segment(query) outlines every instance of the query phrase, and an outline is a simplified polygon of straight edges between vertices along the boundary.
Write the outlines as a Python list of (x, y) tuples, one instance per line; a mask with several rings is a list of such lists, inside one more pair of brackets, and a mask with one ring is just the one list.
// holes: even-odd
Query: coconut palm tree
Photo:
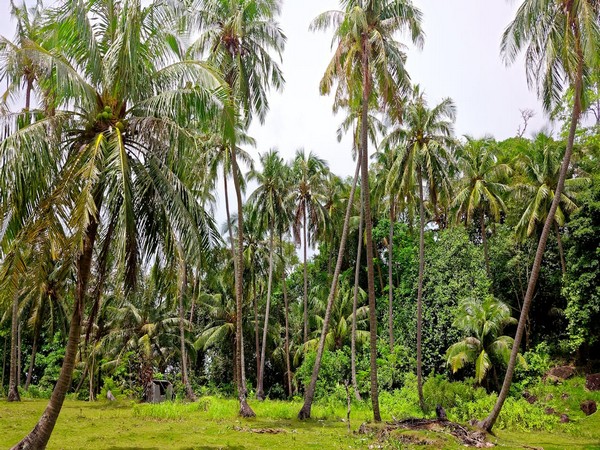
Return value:
[(510, 187), (501, 182), (502, 177), (511, 174), (511, 169), (508, 165), (497, 163), (497, 147), (493, 138), (485, 138), (477, 140), (467, 136), (467, 142), (457, 153), (458, 169), (461, 175), (456, 191), (453, 204), (457, 208), (457, 215), (468, 225), (475, 214), (479, 213), (481, 238), (484, 250), (486, 269), (488, 276), (490, 276), (488, 249), (487, 243), (486, 216), (494, 220), (499, 221), (501, 213), (507, 210), (503, 198)]
[[(395, 33), (405, 31), (409, 33), (413, 42), (418, 45), (422, 44), (421, 13), (409, 0), (341, 0), (341, 10), (325, 12), (313, 20), (312, 29), (319, 30), (335, 27), (333, 45), (337, 48), (321, 82), (321, 92), (325, 94), (329, 93), (334, 83), (338, 83), (336, 98), (347, 98), (352, 102), (360, 102), (361, 124), (367, 124), (370, 103), (375, 102), (390, 106), (400, 101), (400, 92), (408, 85), (408, 77), (404, 66), (405, 58), (403, 46), (393, 38)], [(363, 125), (360, 129), (361, 165), (361, 190), (364, 194), (364, 218), (365, 222), (370, 328), (371, 396), (375, 421), (381, 421), (378, 398), (376, 342), (377, 338), (374, 283), (372, 232), (368, 163), (368, 127)]]
[[(268, 110), (267, 94), (271, 86), (277, 89), (282, 88), (284, 81), (280, 68), (268, 52), (273, 51), (281, 58), (286, 39), (275, 19), (279, 15), (281, 8), (281, 0), (198, 0), (196, 19), (200, 29), (200, 36), (191, 48), (200, 54), (209, 53), (209, 59), (221, 72), (230, 90), (230, 101), (233, 106), (234, 115), (224, 116), (224, 126), (236, 120), (247, 126), (256, 115), (262, 124)], [(240, 184), (241, 173), (238, 165), (235, 138), (228, 139), (231, 156), (232, 174), (236, 195), (238, 214), (238, 231), (235, 264), (237, 319), (236, 332), (238, 336), (236, 353), (238, 376), (238, 392), (240, 403), (240, 415), (248, 417), (255, 415), (246, 400), (245, 378), (243, 372), (242, 312), (243, 294), (243, 230), (242, 198)]]
[(329, 170), (326, 162), (312, 152), (306, 153), (304, 149), (297, 149), (291, 168), (291, 176), (294, 183), (294, 188), (290, 195), (294, 198), (294, 217), (292, 228), (296, 244), (303, 244), (303, 265), (304, 283), (303, 306), (303, 342), (307, 342), (309, 333), (308, 324), (308, 286), (307, 253), (308, 246), (313, 244), (320, 231), (325, 226), (326, 212), (324, 205), (324, 194), (323, 189)]
[(36, 65), (53, 94), (52, 115), (44, 116), (42, 110), (35, 113), (41, 118), (17, 132), (19, 116), (2, 117), (3, 128), (12, 132), (0, 145), (0, 154), (6, 163), (3, 171), (18, 176), (23, 158), (32, 159), (50, 147), (53, 160), (36, 159), (37, 169), (44, 173), (41, 161), (58, 167), (58, 171), (48, 166), (47, 175), (56, 174), (20, 238), (23, 243), (41, 231), (47, 232), (68, 227), (70, 231), (68, 245), (62, 248), (64, 257), (74, 263), (76, 278), (73, 310), (63, 366), (48, 406), (37, 425), (15, 448), (45, 448), (55, 424), (70, 383), (77, 353), (94, 252), (99, 233), (108, 218), (118, 216), (112, 247), (124, 269), (123, 278), (127, 292), (134, 290), (141, 258), (157, 252), (170, 232), (179, 236), (187, 256), (199, 258), (217, 236), (211, 220), (178, 175), (184, 165), (197, 163), (198, 135), (192, 123), (211, 119), (221, 112), (227, 99), (222, 81), (212, 69), (197, 61), (178, 61), (167, 35), (170, 5), (155, 2), (143, 8), (138, 0), (93, 2), (66, 0), (50, 10), (44, 40), (53, 46), (51, 52), (31, 42), (22, 50)]
[(286, 201), (288, 197), (288, 190), (286, 182), (289, 178), (286, 174), (288, 167), (275, 149), (260, 156), (262, 171), (253, 170), (249, 174), (249, 180), (256, 180), (259, 184), (255, 190), (248, 199), (256, 205), (262, 228), (268, 228), (269, 238), (268, 250), (269, 260), (267, 294), (260, 361), (260, 369), (257, 375), (257, 385), (256, 398), (264, 401), (264, 391), (263, 387), (266, 350), (266, 346), (273, 280), (275, 250), (274, 241), (277, 228), (282, 228), (278, 224), (279, 216), (286, 211)]
[(452, 162), (451, 149), (454, 144), (453, 125), (456, 115), (455, 106), (451, 99), (447, 98), (430, 110), (423, 94), (416, 85), (411, 99), (404, 112), (404, 123), (399, 127), (393, 129), (382, 141), (382, 146), (393, 146), (396, 150), (396, 157), (388, 175), (387, 190), (401, 192), (407, 198), (414, 197), (414, 191), (418, 192), (420, 225), (419, 270), (417, 305), (417, 383), (421, 410), (425, 409), (422, 390), (422, 350), (421, 346), (422, 326), (423, 279), (425, 262), (424, 257), (425, 205), (424, 187), (427, 187), (432, 210), (436, 211), (435, 203), (438, 197), (438, 192), (450, 190), (448, 170)]
[[(562, 145), (546, 135), (539, 133), (516, 163), (518, 167), (524, 176), (524, 180), (516, 185), (516, 194), (520, 204), (524, 204), (524, 210), (516, 226), (517, 236), (522, 240), (532, 235), (546, 219), (554, 197), (558, 181), (563, 150)], [(558, 245), (563, 276), (566, 272), (566, 265), (560, 232), (560, 227), (564, 226), (567, 216), (577, 208), (575, 201), (574, 194), (591, 180), (587, 177), (580, 173), (578, 176), (565, 179), (560, 201), (557, 207), (553, 223)]]
[(600, 4), (594, 0), (571, 1), (567, 0), (524, 0), (517, 12), (515, 18), (506, 29), (502, 38), (501, 51), (507, 63), (513, 63), (522, 50), (526, 49), (525, 63), (529, 85), (535, 85), (546, 111), (550, 112), (559, 99), (566, 85), (573, 89), (573, 103), (566, 149), (562, 161), (553, 201), (549, 210), (541, 233), (518, 324), (513, 347), (505, 378), (495, 406), (486, 419), (480, 422), (480, 426), (488, 431), (492, 429), (508, 394), (517, 360), (517, 356), (537, 282), (548, 237), (561, 199), (573, 149), (575, 134), (584, 105), (583, 93), (588, 81), (588, 76), (597, 70), (600, 51), (600, 28), (598, 22), (600, 11)]
[[(489, 296), (482, 301), (478, 299), (469, 298), (460, 302), (456, 320), (452, 325), (465, 332), (465, 339), (450, 346), (446, 353), (447, 363), (454, 373), (469, 364), (475, 364), (475, 378), (479, 384), (483, 383), (490, 370), (500, 363), (507, 365), (513, 343), (512, 337), (502, 335), (503, 330), (506, 326), (516, 324), (517, 320), (511, 317), (509, 306)], [(522, 364), (525, 360), (520, 357)]]

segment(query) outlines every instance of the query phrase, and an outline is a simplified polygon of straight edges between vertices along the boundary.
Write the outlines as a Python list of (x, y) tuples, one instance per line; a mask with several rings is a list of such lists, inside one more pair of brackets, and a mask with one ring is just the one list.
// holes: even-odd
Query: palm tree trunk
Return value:
[(547, 240), (553, 223), (563, 190), (572, 154), (575, 135), (581, 112), (581, 102), (583, 78), (583, 57), (581, 48), (577, 45), (577, 54), (578, 58), (577, 73), (575, 80), (574, 101), (566, 150), (562, 162), (555, 194), (542, 231), (535, 256), (523, 305), (521, 312), (507, 369), (502, 387), (495, 405), (488, 417), (479, 423), (480, 427), (491, 432), (509, 392), (516, 364), (521, 341), (525, 330), (529, 312), (540, 271)]
[(356, 320), (358, 296), (359, 280), (361, 261), (364, 215), (363, 200), (361, 191), (361, 196), (359, 220), (359, 227), (355, 270), (352, 320), (351, 341), (351, 373), (352, 385), (354, 390), (355, 396), (358, 401), (362, 401), (358, 387), (356, 373), (356, 338), (357, 320)]
[(240, 182), (240, 170), (237, 162), (235, 145), (231, 146), (231, 157), (233, 177), (238, 210), (238, 225), (235, 258), (235, 274), (236, 316), (236, 354), (238, 378), (237, 382), (238, 396), (240, 404), (240, 410), (239, 412), (242, 417), (255, 417), (255, 414), (247, 402), (247, 394), (245, 378), (243, 351), (243, 330), (242, 326), (243, 312), (243, 245), (244, 241), (243, 218), (243, 206)]
[(424, 268), (425, 264), (424, 257), (424, 232), (425, 224), (424, 199), (422, 177), (421, 170), (418, 168), (419, 207), (420, 223), (419, 254), (418, 296), (417, 299), (417, 384), (420, 408), (424, 413), (425, 409), (423, 394), (422, 365), (422, 302), (423, 290)]
[[(229, 203), (229, 199), (227, 178), (227, 174), (224, 169), (223, 177), (226, 214), (227, 226), (230, 242), (232, 258), (234, 265), (234, 273), (235, 271), (236, 258), (235, 255), (235, 244), (232, 227)], [(234, 182), (235, 185), (235, 179)]]
[(564, 253), (560, 231), (558, 224), (555, 220), (554, 222), (554, 227), (556, 235), (561, 265), (562, 275), (565, 276), (566, 274), (566, 263)]
[(256, 290), (256, 276), (254, 268), (254, 264), (252, 268), (253, 297), (254, 315), (255, 347), (256, 371), (257, 380), (260, 372), (260, 360), (261, 362), (260, 353), (260, 341), (259, 334), (258, 311), (258, 300)]
[(31, 358), (28, 370), (25, 386), (25, 390), (28, 390), (32, 379), (33, 367), (34, 369), (37, 352), (38, 343), (41, 331), (45, 311), (46, 303), (44, 300), (39, 311), (39, 316), (35, 323), (34, 336), (32, 345), (32, 349)]
[(390, 349), (392, 353), (394, 349), (394, 340), (393, 317), (393, 272), (392, 268), (393, 264), (393, 257), (392, 253), (393, 249), (394, 223), (394, 207), (392, 198), (390, 198), (390, 220), (389, 231), (388, 254), (388, 302), (389, 304), (388, 317), (389, 339)]
[[(13, 450), (20, 449), (42, 449), (46, 447), (57, 420), (67, 392), (70, 386), (81, 333), (81, 324), (91, 266), (94, 245), (98, 229), (98, 222), (93, 216), (87, 227), (83, 250), (77, 261), (77, 281), (75, 301), (63, 363), (60, 374), (46, 409), (32, 431), (13, 447)], [(97, 216), (100, 216), (100, 202), (96, 200), (97, 208)]]
[(363, 89), (361, 120), (361, 188), (363, 196), (363, 202), (366, 237), (366, 258), (368, 281), (369, 314), (370, 334), (370, 368), (371, 396), (374, 418), (377, 423), (381, 420), (378, 397), (377, 360), (377, 324), (373, 259), (372, 215), (371, 217), (368, 159), (368, 105), (370, 94), (369, 55), (369, 45), (367, 36), (362, 36), (362, 55)]
[(307, 215), (306, 206), (304, 206), (303, 231), (303, 258), (304, 266), (303, 268), (304, 284), (303, 309), (304, 307), (303, 316), (303, 342), (306, 343), (308, 339), (308, 286), (307, 263), (307, 232), (306, 227)]
[(486, 271), (488, 278), (491, 276), (489, 260), (488, 246), (487, 239), (487, 233), (485, 223), (485, 214), (483, 208), (481, 211), (481, 216), (480, 221), (481, 219), (480, 228), (481, 226), (482, 243), (484, 252), (484, 256)]
[(16, 371), (17, 377), (17, 387), (21, 386), (22, 359), (22, 325), (19, 321), (17, 335), (17, 373)]
[(4, 391), (5, 374), (6, 360), (7, 347), (8, 339), (6, 336), (4, 339), (3, 353), (2, 372), (0, 379), (0, 393), (3, 393)]
[(185, 335), (184, 322), (185, 318), (184, 303), (184, 298), (187, 287), (187, 264), (183, 259), (183, 255), (181, 255), (181, 284), (179, 294), (179, 322), (180, 344), (182, 378), (182, 382), (185, 387), (186, 393), (186, 397), (191, 401), (196, 401), (196, 396), (193, 391), (191, 384), (189, 380), (187, 362), (187, 354), (185, 346)]
[(284, 302), (285, 312), (285, 342), (286, 368), (287, 376), (288, 392), (288, 396), (291, 397), (292, 395), (292, 378), (290, 361), (289, 340), (289, 329), (288, 304), (287, 285), (285, 268), (284, 266), (283, 275), (283, 281), (282, 279), (283, 287)]
[(90, 354), (91, 362), (89, 369), (90, 373), (89, 374), (89, 401), (91, 402), (95, 400), (94, 393), (94, 358), (95, 360), (93, 351), (91, 356)]
[(258, 376), (256, 398), (259, 400), (264, 400), (264, 391), (263, 387), (264, 379), (264, 371), (265, 365), (268, 324), (270, 311), (271, 295), (272, 289), (273, 267), (274, 239), (274, 219), (272, 216), (270, 222), (269, 253), (269, 271), (268, 278), (267, 297), (264, 322), (261, 354), (260, 363), (260, 370)]
[(17, 292), (14, 296), (12, 305), (11, 324), (11, 350), (9, 374), (8, 402), (15, 402), (20, 401), (20, 396), (18, 390), (18, 364), (17, 362), (18, 356), (18, 301), (19, 297)]
[(350, 215), (352, 209), (357, 182), (360, 169), (361, 160), (359, 159), (356, 167), (353, 184), (351, 190), (346, 211), (338, 255), (327, 303), (326, 309), (323, 321), (323, 326), (320, 337), (310, 383), (305, 393), (303, 406), (299, 412), (298, 417), (301, 420), (310, 418), (312, 405), (315, 393), (317, 380), (320, 369), (323, 354), (325, 346), (325, 342), (334, 301), (337, 290), (337, 284), (342, 265), (349, 225)]

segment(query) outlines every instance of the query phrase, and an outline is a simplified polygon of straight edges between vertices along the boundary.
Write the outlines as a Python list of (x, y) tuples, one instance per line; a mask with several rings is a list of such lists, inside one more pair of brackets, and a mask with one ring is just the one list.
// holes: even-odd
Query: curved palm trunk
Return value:
[(368, 281), (369, 314), (370, 334), (370, 368), (371, 396), (374, 418), (377, 422), (381, 421), (378, 397), (377, 360), (377, 326), (373, 256), (372, 219), (371, 215), (368, 167), (368, 103), (370, 95), (370, 82), (368, 54), (368, 42), (367, 37), (363, 35), (362, 51), (363, 91), (361, 121), (361, 188), (363, 196), (363, 202), (366, 237), (366, 258)]
[[(44, 449), (47, 445), (63, 404), (67, 392), (70, 386), (81, 334), (81, 325), (84, 306), (91, 266), (94, 245), (98, 229), (98, 221), (92, 217), (86, 231), (86, 235), (82, 252), (77, 261), (77, 282), (75, 302), (72, 315), (65, 354), (60, 374), (47, 407), (32, 431), (13, 447), (13, 449)], [(96, 214), (100, 214), (100, 206)]]
[(564, 253), (560, 231), (558, 224), (555, 220), (554, 222), (554, 227), (556, 235), (561, 265), (562, 275), (565, 276), (566, 274), (566, 263)]
[(425, 409), (423, 394), (422, 365), (422, 300), (423, 290), (424, 268), (425, 263), (424, 258), (424, 236), (425, 220), (424, 213), (424, 198), (421, 169), (418, 169), (419, 200), (420, 222), (419, 255), (418, 295), (417, 300), (417, 384), (420, 408), (424, 413)]
[(231, 155), (233, 178), (236, 195), (238, 211), (238, 225), (235, 258), (235, 274), (236, 316), (236, 361), (238, 398), (240, 403), (240, 410), (239, 412), (242, 417), (253, 417), (256, 415), (247, 402), (247, 394), (245, 378), (243, 351), (243, 332), (242, 325), (243, 303), (243, 244), (244, 240), (243, 231), (243, 206), (241, 192), (239, 167), (237, 162), (235, 146), (231, 147)]
[(179, 322), (180, 344), (181, 362), (182, 374), (181, 372), (182, 382), (185, 387), (186, 393), (186, 397), (191, 401), (196, 401), (196, 396), (193, 391), (188, 375), (187, 358), (187, 353), (185, 347), (185, 335), (184, 322), (185, 318), (184, 303), (184, 298), (187, 287), (187, 265), (183, 259), (181, 261), (181, 283), (179, 295)]
[(320, 369), (330, 319), (336, 292), (337, 292), (337, 284), (342, 264), (348, 232), (350, 215), (352, 208), (358, 177), (360, 170), (361, 160), (359, 159), (356, 167), (353, 184), (351, 189), (345, 216), (339, 250), (330, 290), (323, 322), (323, 326), (320, 337), (317, 352), (310, 383), (305, 393), (303, 406), (299, 412), (298, 417), (301, 420), (310, 418), (312, 403), (313, 403), (317, 380)]
[(487, 431), (491, 431), (497, 419), (508, 394), (516, 365), (520, 345), (525, 330), (529, 312), (540, 271), (547, 240), (551, 229), (563, 190), (573, 149), (574, 139), (581, 112), (581, 104), (583, 73), (583, 54), (578, 46), (578, 58), (577, 75), (575, 81), (574, 103), (572, 113), (567, 145), (561, 166), (559, 177), (554, 197), (539, 240), (524, 300), (504, 381), (495, 406), (486, 419), (480, 422), (479, 426)]
[(13, 298), (11, 318), (11, 350), (9, 374), (8, 402), (15, 402), (20, 401), (20, 396), (18, 390), (18, 322), (18, 291)]
[(263, 385), (264, 381), (264, 372), (266, 353), (266, 347), (268, 327), (272, 289), (273, 267), (274, 239), (274, 233), (273, 218), (271, 216), (269, 246), (269, 272), (268, 276), (267, 299), (266, 303), (264, 324), (260, 363), (260, 370), (258, 376), (256, 398), (259, 400), (265, 400)]
[(361, 196), (359, 222), (359, 227), (355, 270), (352, 320), (351, 341), (351, 373), (352, 385), (354, 390), (355, 396), (358, 401), (362, 401), (358, 387), (356, 373), (356, 336), (357, 322), (356, 318), (357, 310), (359, 277), (361, 262), (363, 227), (364, 218), (363, 215), (363, 206), (362, 191)]
[(393, 257), (392, 253), (393, 249), (394, 223), (394, 205), (392, 200), (390, 197), (390, 222), (389, 231), (388, 254), (388, 317), (389, 339), (390, 349), (393, 353), (394, 347), (394, 340), (393, 317), (393, 272), (392, 268), (393, 264)]
[(303, 342), (306, 343), (308, 339), (308, 286), (307, 263), (307, 232), (306, 227), (307, 215), (306, 206), (304, 207), (303, 230), (303, 261), (304, 265), (303, 270), (304, 281), (303, 308), (304, 308), (303, 315)]

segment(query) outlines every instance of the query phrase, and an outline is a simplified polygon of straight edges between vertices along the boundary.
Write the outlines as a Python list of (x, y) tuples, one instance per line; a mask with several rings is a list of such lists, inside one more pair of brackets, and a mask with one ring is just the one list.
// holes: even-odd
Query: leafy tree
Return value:
[(587, 361), (587, 356), (600, 346), (598, 327), (600, 315), (600, 204), (600, 177), (596, 174), (590, 187), (580, 199), (582, 208), (575, 212), (568, 224), (570, 235), (568, 242), (569, 246), (568, 252), (569, 258), (563, 291), (567, 299), (566, 317), (568, 321), (569, 346), (572, 351), (576, 351), (579, 361)]

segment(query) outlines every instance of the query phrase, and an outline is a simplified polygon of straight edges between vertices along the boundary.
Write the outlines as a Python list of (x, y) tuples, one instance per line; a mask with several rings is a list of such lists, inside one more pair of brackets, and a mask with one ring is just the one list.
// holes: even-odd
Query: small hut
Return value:
[(147, 385), (147, 396), (146, 400), (150, 403), (158, 403), (173, 400), (173, 386), (169, 381), (165, 380), (160, 380), (154, 379)]

